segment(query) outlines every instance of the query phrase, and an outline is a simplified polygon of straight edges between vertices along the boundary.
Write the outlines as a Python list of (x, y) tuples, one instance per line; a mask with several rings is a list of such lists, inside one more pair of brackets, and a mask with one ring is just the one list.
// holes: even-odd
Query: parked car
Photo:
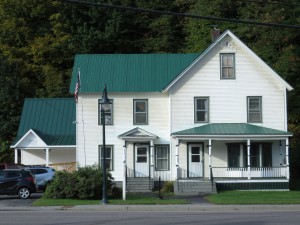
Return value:
[(45, 191), (47, 186), (52, 180), (54, 176), (55, 172), (56, 171), (52, 168), (43, 166), (33, 166), (29, 167), (26, 167), (26, 170), (29, 170), (35, 177), (37, 184), (39, 192), (40, 191)]
[(29, 198), (31, 194), (37, 192), (37, 186), (35, 177), (30, 173), (32, 172), (22, 169), (6, 169), (0, 171), (0, 194), (3, 195), (19, 195), (20, 199), (25, 199)]

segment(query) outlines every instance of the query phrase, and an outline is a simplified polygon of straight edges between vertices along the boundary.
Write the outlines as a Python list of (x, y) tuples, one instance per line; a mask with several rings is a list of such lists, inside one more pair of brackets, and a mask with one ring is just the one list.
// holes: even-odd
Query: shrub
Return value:
[[(78, 199), (99, 199), (102, 195), (102, 183), (103, 185), (102, 170), (98, 166), (94, 165), (94, 166), (81, 167), (76, 171), (70, 173), (65, 171), (58, 171), (55, 175), (52, 182), (48, 186), (44, 194), (44, 198), (55, 198)], [(109, 172), (107, 172), (107, 188), (108, 192), (111, 192), (112, 186), (112, 182), (113, 178)]]
[(164, 184), (161, 190), (161, 193), (164, 194), (169, 193), (173, 193), (174, 191), (174, 186), (172, 181), (167, 181), (165, 182), (164, 183)]

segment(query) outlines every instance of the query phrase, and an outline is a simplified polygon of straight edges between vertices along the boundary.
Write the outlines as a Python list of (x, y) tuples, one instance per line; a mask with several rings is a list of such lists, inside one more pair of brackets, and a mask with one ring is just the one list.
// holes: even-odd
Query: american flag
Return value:
[(80, 85), (80, 69), (78, 69), (77, 82), (75, 88), (74, 96), (75, 98), (76, 103), (78, 103), (78, 96)]

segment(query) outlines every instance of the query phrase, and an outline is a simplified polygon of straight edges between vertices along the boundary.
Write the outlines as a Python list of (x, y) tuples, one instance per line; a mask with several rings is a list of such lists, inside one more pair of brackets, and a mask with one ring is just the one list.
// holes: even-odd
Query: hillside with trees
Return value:
[[(36, 97), (68, 97), (71, 71), (75, 54), (84, 53), (88, 54), (95, 53), (181, 53), (202, 52), (211, 42), (211, 30), (216, 27), (222, 31), (229, 29), (234, 33), (260, 57), (266, 62), (289, 83), (295, 88), (288, 96), (289, 131), (293, 132), (294, 136), (291, 141), (291, 162), (293, 166), (292, 176), (299, 176), (300, 146), (300, 1), (242, 0), (167, 0), (163, 1), (155, 0), (151, 1), (139, 0), (83, 0), (79, 1), (65, 0), (0, 0), (0, 80), (1, 84), (0, 95), (0, 162), (13, 160), (13, 152), (8, 148), (16, 134), (24, 99)], [(109, 7), (105, 4), (153, 10), (151, 12)], [(298, 27), (275, 26), (280, 25), (298, 25)], [(174, 14), (164, 14), (160, 11), (174, 12)], [(194, 18), (186, 15), (202, 16), (200, 18)], [(259, 24), (247, 23), (247, 21), (258, 22)]]

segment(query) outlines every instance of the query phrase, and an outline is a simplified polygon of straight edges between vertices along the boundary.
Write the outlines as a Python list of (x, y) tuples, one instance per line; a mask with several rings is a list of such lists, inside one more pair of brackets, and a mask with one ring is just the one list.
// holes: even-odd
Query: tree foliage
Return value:
[[(288, 93), (288, 109), (290, 129), (294, 131), (299, 130), (300, 112), (300, 75), (300, 31), (296, 29), (287, 29), (274, 27), (247, 25), (247, 24), (189, 18), (182, 16), (174, 16), (117, 9), (86, 4), (73, 4), (60, 0), (0, 0), (0, 74), (1, 83), (6, 85), (0, 89), (1, 112), (0, 117), (0, 134), (1, 150), (8, 151), (8, 145), (15, 137), (24, 98), (29, 97), (65, 97), (69, 95), (68, 91), (71, 71), (75, 54), (84, 53), (157, 53), (202, 52), (211, 42), (211, 32), (212, 28), (218, 28), (222, 31), (230, 29), (245, 43), (287, 81), (294, 87), (293, 91)], [(238, 20), (248, 20), (267, 23), (300, 25), (300, 7), (291, 4), (298, 2), (284, 0), (271, 5), (269, 1), (203, 0), (169, 0), (163, 1), (155, 0), (151, 1), (137, 0), (84, 0), (90, 2), (105, 3), (156, 10), (195, 14), (196, 15), (226, 18)], [(291, 141), (294, 151), (299, 144), (299, 134), (295, 131), (295, 136)]]

